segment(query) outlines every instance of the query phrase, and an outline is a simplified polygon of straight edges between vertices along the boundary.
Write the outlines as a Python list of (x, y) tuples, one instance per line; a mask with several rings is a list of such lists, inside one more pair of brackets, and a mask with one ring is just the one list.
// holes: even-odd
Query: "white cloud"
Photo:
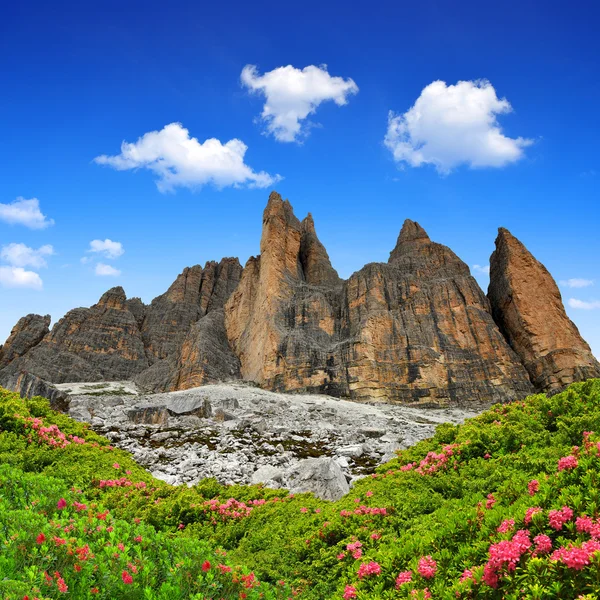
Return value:
[(117, 276), (121, 275), (121, 271), (109, 265), (102, 263), (97, 263), (95, 269), (95, 274), (99, 276)]
[(430, 164), (434, 165), (439, 173), (446, 174), (459, 165), (466, 164), (472, 168), (489, 167), (500, 167), (517, 161), (524, 156), (524, 148), (532, 144), (532, 140), (520, 137), (512, 138), (504, 136), (497, 120), (497, 115), (511, 113), (512, 107), (505, 98), (499, 99), (493, 86), (486, 80), (460, 81), (455, 85), (447, 85), (442, 81), (435, 81), (424, 88), (413, 106), (403, 114), (389, 113), (387, 132), (384, 141), (386, 147), (391, 151), (396, 162), (414, 167)]
[(38, 290), (42, 290), (43, 284), (41, 278), (36, 272), (28, 271), (20, 267), (0, 266), (0, 283), (3, 287), (12, 288), (22, 287), (23, 288), (30, 288)]
[(490, 269), (490, 265), (483, 266), (476, 264), (472, 267), (476, 273), (489, 276)]
[(272, 176), (263, 171), (257, 173), (244, 163), (244, 157), (248, 147), (241, 141), (234, 138), (223, 145), (219, 139), (211, 138), (202, 143), (189, 135), (189, 131), (179, 123), (171, 123), (159, 131), (152, 131), (143, 135), (134, 143), (122, 142), (120, 154), (114, 156), (100, 155), (93, 160), (97, 163), (110, 166), (117, 170), (127, 170), (141, 168), (148, 169), (157, 175), (157, 187), (162, 192), (172, 191), (177, 187), (198, 188), (210, 182), (218, 188), (230, 186), (239, 187), (245, 186), (262, 188), (270, 186), (281, 179), (280, 175)]
[(346, 105), (349, 95), (355, 94), (360, 90), (351, 78), (333, 77), (327, 72), (326, 64), (319, 67), (311, 65), (301, 70), (290, 65), (277, 68), (260, 76), (255, 65), (246, 65), (241, 72), (241, 83), (254, 92), (263, 93), (266, 98), (261, 117), (266, 123), (267, 131), (272, 134), (278, 141), (287, 142), (297, 141), (298, 137), (306, 136), (308, 131), (307, 123), (302, 123), (310, 114), (314, 114), (321, 103), (327, 101), (333, 101), (339, 106)]
[(589, 310), (600, 309), (600, 301), (582, 301), (571, 297), (568, 301), (568, 305), (572, 308), (578, 309)]
[(37, 268), (47, 267), (47, 263), (44, 257), (54, 255), (54, 250), (52, 245), (44, 245), (36, 250), (21, 243), (11, 243), (0, 248), (0, 257), (9, 264), (16, 267), (24, 267), (29, 266)]
[[(124, 252), (122, 243), (113, 241), (108, 238), (104, 240), (92, 240), (90, 243), (90, 249), (86, 252), (99, 253), (110, 259), (119, 258)], [(84, 263), (88, 261), (82, 258), (80, 262)]]
[(591, 286), (594, 284), (594, 280), (585, 279), (581, 278), (572, 278), (567, 280), (561, 280), (560, 283), (563, 286), (571, 288), (583, 288)]
[(4, 204), (0, 203), (0, 220), (10, 224), (18, 224), (23, 225), (32, 229), (43, 229), (54, 224), (54, 220), (50, 219), (41, 212), (37, 198), (27, 199), (19, 196), (15, 201), (9, 204)]

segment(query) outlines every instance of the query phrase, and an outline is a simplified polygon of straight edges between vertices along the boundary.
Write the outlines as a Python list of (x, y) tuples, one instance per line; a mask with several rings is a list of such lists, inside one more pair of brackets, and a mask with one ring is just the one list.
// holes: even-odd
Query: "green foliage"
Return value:
[[(577, 384), (551, 398), (538, 394), (508, 405), (497, 405), (461, 426), (441, 425), (434, 437), (400, 453), (398, 457), (355, 485), (348, 496), (333, 504), (305, 494), (293, 497), (283, 490), (270, 490), (257, 486), (222, 486), (208, 479), (191, 488), (169, 486), (152, 478), (126, 455), (82, 425), (52, 411), (42, 399), (25, 401), (0, 389), (0, 490), (0, 542), (6, 550), (0, 556), (0, 588), (7, 598), (22, 598), (25, 593), (60, 597), (57, 587), (43, 584), (43, 573), (61, 572), (73, 597), (86, 599), (96, 585), (104, 598), (238, 598), (241, 591), (251, 597), (289, 597), (289, 588), (278, 583), (285, 580), (302, 599), (355, 597), (360, 599), (423, 598), (558, 599), (599, 597), (600, 537), (600, 436), (583, 432), (600, 432), (600, 379)], [(54, 543), (36, 544), (40, 531), (48, 538), (69, 527), (66, 546), (88, 543), (95, 550), (95, 570), (75, 572), (73, 557)], [(62, 434), (85, 440), (56, 447), (41, 439), (30, 418), (42, 419), (44, 428), (56, 425)], [(513, 553), (518, 538), (528, 540), (510, 563), (490, 560), (498, 548)], [(429, 579), (419, 574), (419, 560), (430, 555), (437, 565), (435, 575)], [(123, 566), (138, 559), (141, 566), (132, 584), (122, 583)], [(574, 512), (558, 530), (548, 516), (566, 506)], [(214, 569), (226, 554), (233, 564), (244, 565), (237, 575)], [(535, 536), (548, 536), (552, 550), (536, 552)], [(381, 572), (359, 575), (359, 567), (375, 562)], [(257, 587), (244, 587), (250, 569), (262, 583)], [(411, 570), (412, 581), (396, 586), (397, 575)], [(97, 515), (108, 509), (107, 521), (99, 523)], [(126, 548), (115, 558), (115, 547), (120, 541)], [(86, 511), (76, 512), (74, 502), (86, 504)], [(61, 497), (68, 503), (64, 510), (56, 508)], [(206, 572), (198, 566), (207, 560), (212, 564)], [(526, 512), (536, 506), (540, 510), (526, 519)], [(585, 528), (576, 518), (589, 517)], [(583, 553), (581, 566), (572, 559)], [(143, 544), (131, 541), (142, 535)]]

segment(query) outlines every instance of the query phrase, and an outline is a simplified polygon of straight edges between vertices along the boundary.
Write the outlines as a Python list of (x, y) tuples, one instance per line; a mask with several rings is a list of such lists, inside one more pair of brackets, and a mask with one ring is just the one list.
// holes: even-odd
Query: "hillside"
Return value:
[(600, 381), (590, 379), (551, 397), (540, 394), (507, 405), (498, 405), (461, 425), (439, 425), (434, 437), (399, 453), (397, 458), (355, 484), (349, 495), (334, 503), (256, 486), (222, 486), (208, 479), (193, 487), (172, 487), (152, 477), (88, 427), (52, 410), (42, 398), (23, 400), (15, 394), (0, 390), (0, 589), (7, 600), (42, 598), (275, 598), (421, 598), (592, 599), (599, 596), (600, 515)]

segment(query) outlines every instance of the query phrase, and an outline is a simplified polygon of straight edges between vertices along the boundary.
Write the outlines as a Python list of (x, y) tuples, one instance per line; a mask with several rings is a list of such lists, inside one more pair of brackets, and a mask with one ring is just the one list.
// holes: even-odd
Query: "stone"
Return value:
[(219, 407), (214, 410), (213, 416), (215, 420), (220, 422), (236, 420), (236, 416), (220, 407)]
[(128, 419), (134, 423), (138, 424), (161, 425), (165, 425), (168, 423), (169, 413), (165, 406), (151, 406), (147, 407), (141, 407), (129, 410), (127, 414)]
[(281, 483), (284, 474), (282, 470), (276, 467), (269, 465), (263, 465), (256, 470), (252, 475), (250, 480), (251, 484), (255, 484), (266, 483), (270, 481), (274, 481), (278, 483)]
[(345, 476), (340, 466), (334, 459), (327, 457), (304, 459), (286, 471), (285, 476), (286, 486), (293, 494), (311, 492), (318, 498), (324, 500), (337, 501), (349, 492), (349, 486)]
[(353, 444), (355, 445), (344, 446), (337, 449), (336, 453), (341, 456), (356, 458), (360, 457), (364, 451), (362, 444)]
[(191, 415), (203, 418), (207, 418), (212, 416), (212, 407), (208, 398), (201, 396), (189, 396), (177, 395), (172, 398), (167, 406), (167, 410), (171, 416), (184, 416)]
[(575, 325), (566, 314), (559, 289), (549, 272), (526, 248), (522, 243), (505, 228), (500, 228), (496, 240), (496, 248), (490, 259), (490, 283), (488, 293), (494, 318), (511, 346), (521, 359), (537, 391), (556, 391), (576, 381), (600, 377), (600, 365), (594, 357), (588, 344), (584, 341)]

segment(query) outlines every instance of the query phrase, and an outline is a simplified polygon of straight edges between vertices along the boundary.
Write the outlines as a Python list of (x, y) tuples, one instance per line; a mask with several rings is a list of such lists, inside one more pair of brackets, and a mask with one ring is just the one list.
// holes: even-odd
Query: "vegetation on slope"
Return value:
[(193, 488), (172, 487), (153, 479), (127, 456), (83, 425), (50, 410), (44, 399), (23, 400), (7, 392), (0, 392), (0, 516), (0, 586), (5, 598), (173, 598), (389, 598), (472, 598), (541, 599), (598, 598), (600, 592), (600, 380), (590, 380), (554, 396), (534, 395), (521, 402), (496, 406), (462, 426), (442, 425), (433, 438), (406, 450), (372, 476), (360, 481), (346, 498), (331, 504), (304, 494), (293, 497), (283, 490), (269, 490), (256, 486), (222, 486), (208, 479)]

